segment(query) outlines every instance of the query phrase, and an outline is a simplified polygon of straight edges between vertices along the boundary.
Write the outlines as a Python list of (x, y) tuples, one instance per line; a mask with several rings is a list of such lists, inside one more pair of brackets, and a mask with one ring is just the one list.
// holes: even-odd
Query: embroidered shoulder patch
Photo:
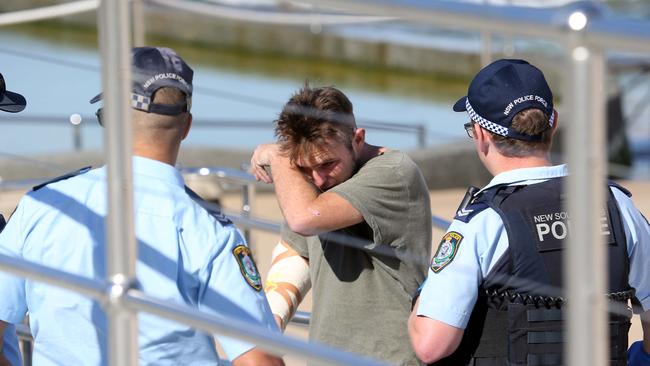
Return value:
[(458, 251), (458, 248), (463, 238), (462, 234), (452, 231), (445, 234), (441, 241), (437, 250), (432, 260), (431, 265), (431, 270), (435, 273), (439, 272), (450, 263), (452, 262), (455, 256)]
[(259, 292), (262, 288), (262, 284), (261, 277), (257, 269), (252, 256), (250, 249), (246, 246), (242, 245), (238, 245), (233, 249), (233, 253), (238, 264), (241, 272), (244, 278), (249, 285), (254, 289)]

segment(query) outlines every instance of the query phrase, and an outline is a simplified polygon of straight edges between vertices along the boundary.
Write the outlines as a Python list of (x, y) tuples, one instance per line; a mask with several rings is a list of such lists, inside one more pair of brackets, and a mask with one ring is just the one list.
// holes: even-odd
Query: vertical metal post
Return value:
[(565, 295), (568, 300), (568, 312), (565, 335), (565, 364), (575, 366), (579, 365), (602, 366), (608, 365), (607, 317), (605, 293), (607, 275), (606, 250), (603, 236), (599, 229), (605, 203), (605, 109), (605, 63), (602, 51), (589, 48), (582, 43), (579, 34), (573, 34), (568, 48), (571, 65), (567, 86), (570, 116), (562, 119), (567, 127), (564, 144), (571, 174), (568, 180), (568, 209), (571, 225), (571, 240), (566, 242), (564, 264), (565, 282)]
[[(241, 211), (242, 217), (247, 219), (251, 217), (251, 196), (254, 196), (255, 192), (254, 184), (250, 183), (242, 185), (242, 206)], [(248, 244), (252, 248), (250, 228), (249, 230), (248, 225), (244, 230), (244, 236)]]
[(82, 148), (81, 126), (80, 124), (79, 124), (75, 124), (77, 125), (72, 125), (73, 135), (74, 152), (79, 152)]
[(427, 144), (427, 130), (426, 126), (423, 124), (418, 126), (418, 147), (421, 149), (425, 148)]
[(132, 13), (133, 37), (133, 45), (139, 47), (144, 46), (146, 41), (146, 31), (144, 9), (144, 5), (143, 0), (132, 0)]
[(484, 30), (481, 34), (481, 66), (484, 67), (491, 63), (492, 59), (492, 33)]
[(106, 224), (106, 242), (107, 274), (114, 285), (111, 291), (111, 300), (107, 305), (108, 331), (108, 359), (110, 365), (118, 366), (137, 365), (138, 359), (137, 315), (121, 305), (121, 296), (135, 277), (135, 267), (137, 255), (133, 221), (132, 150), (131, 110), (129, 100), (131, 85), (130, 16), (128, 0), (104, 0), (101, 4), (98, 20), (102, 63), (102, 73), (107, 173), (108, 209)]
[(22, 352), (21, 352), (23, 359), (23, 365), (26, 366), (32, 366), (33, 362), (32, 360), (33, 348), (32, 340), (30, 339), (21, 339), (20, 342), (22, 346)]

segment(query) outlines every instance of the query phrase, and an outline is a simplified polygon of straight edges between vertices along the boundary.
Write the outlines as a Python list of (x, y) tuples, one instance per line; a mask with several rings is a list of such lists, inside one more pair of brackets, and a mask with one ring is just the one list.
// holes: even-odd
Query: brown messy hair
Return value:
[(512, 138), (506, 137), (492, 133), (492, 139), (499, 152), (505, 156), (510, 157), (525, 157), (537, 152), (546, 152), (550, 151), (552, 140), (553, 129), (549, 125), (549, 116), (539, 109), (532, 108), (521, 111), (514, 116), (510, 127), (517, 132), (533, 136), (542, 134), (540, 141), (525, 141)]
[(330, 86), (312, 88), (306, 82), (303, 87), (291, 96), (276, 120), (275, 133), (279, 143), (281, 153), (289, 157), (292, 162), (301, 157), (309, 156), (313, 152), (324, 147), (331, 141), (339, 141), (352, 150), (352, 139), (356, 126), (352, 104), (342, 91)]

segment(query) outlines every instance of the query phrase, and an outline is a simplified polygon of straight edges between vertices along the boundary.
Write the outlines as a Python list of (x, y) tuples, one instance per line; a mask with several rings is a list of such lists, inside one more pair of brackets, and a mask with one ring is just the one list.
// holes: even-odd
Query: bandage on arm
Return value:
[(308, 261), (302, 257), (285, 242), (280, 241), (273, 250), (272, 255), (272, 263), (268, 273), (264, 288), (273, 314), (277, 316), (281, 319), (281, 329), (284, 330), (295, 312), (298, 306), (311, 287)]

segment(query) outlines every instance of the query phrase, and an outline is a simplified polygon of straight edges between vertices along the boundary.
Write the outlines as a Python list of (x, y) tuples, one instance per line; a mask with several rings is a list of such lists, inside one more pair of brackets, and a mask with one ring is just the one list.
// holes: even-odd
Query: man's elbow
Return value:
[(232, 366), (285, 366), (284, 362), (281, 357), (278, 357), (267, 353), (259, 349), (255, 348), (236, 358), (232, 362)]
[(303, 216), (295, 215), (291, 216), (287, 215), (285, 219), (290, 230), (300, 235), (305, 236), (312, 236), (320, 234), (316, 227), (314, 221), (307, 217)]
[(445, 347), (441, 347), (440, 345), (434, 345), (427, 343), (414, 341), (413, 345), (416, 356), (425, 364), (429, 364), (440, 360), (451, 355), (455, 351), (456, 347), (452, 347), (449, 345)]
[(427, 364), (435, 362), (447, 357), (454, 353), (459, 346), (461, 342), (464, 330), (446, 324), (426, 317), (417, 317), (410, 323), (409, 332), (412, 345), (417, 357), (422, 361)]

